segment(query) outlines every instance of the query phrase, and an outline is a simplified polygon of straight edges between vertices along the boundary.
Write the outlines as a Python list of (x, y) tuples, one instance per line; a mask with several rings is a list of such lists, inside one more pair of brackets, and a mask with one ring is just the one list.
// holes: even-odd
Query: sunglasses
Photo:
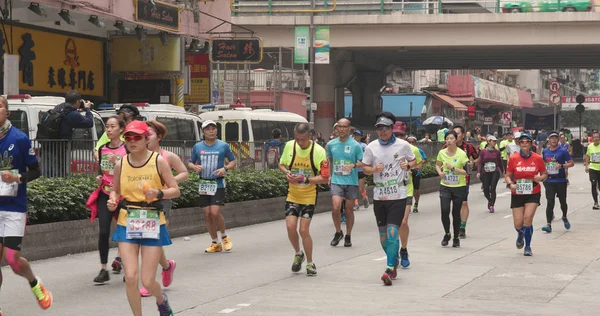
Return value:
[(376, 129), (378, 131), (387, 131), (391, 129), (391, 127), (389, 126), (377, 126)]
[(144, 137), (143, 135), (128, 135), (124, 136), (126, 142), (136, 142), (140, 141), (145, 138)]
[(531, 141), (529, 140), (520, 140), (519, 142), (520, 144), (531, 143)]

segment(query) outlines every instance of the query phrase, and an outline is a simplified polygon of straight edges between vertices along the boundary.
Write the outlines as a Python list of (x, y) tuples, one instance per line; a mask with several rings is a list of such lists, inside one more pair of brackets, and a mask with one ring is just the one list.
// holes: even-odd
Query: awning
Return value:
[(448, 104), (458, 111), (468, 111), (468, 107), (463, 104), (459, 102), (453, 98), (449, 96), (438, 93), (432, 92), (430, 93), (437, 99), (446, 104)]

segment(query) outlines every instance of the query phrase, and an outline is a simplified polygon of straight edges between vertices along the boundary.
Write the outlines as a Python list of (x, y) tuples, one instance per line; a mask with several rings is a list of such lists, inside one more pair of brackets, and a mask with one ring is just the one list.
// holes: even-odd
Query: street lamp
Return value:
[(58, 14), (67, 24), (71, 25), (75, 25), (75, 23), (72, 19), (70, 15), (69, 10), (65, 9), (61, 9), (61, 10)]

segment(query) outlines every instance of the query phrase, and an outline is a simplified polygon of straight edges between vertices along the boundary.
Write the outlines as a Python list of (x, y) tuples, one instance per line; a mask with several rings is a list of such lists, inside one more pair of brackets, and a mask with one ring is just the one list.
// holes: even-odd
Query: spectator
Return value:
[(266, 159), (269, 166), (270, 167), (276, 168), (278, 164), (279, 158), (284, 149), (285, 144), (281, 140), (281, 131), (278, 127), (272, 130), (272, 137), (273, 139), (268, 142), (265, 147)]
[(437, 142), (440, 143), (445, 143), (445, 134), (448, 133), (448, 124), (447, 122), (443, 122), (441, 127), (437, 132)]

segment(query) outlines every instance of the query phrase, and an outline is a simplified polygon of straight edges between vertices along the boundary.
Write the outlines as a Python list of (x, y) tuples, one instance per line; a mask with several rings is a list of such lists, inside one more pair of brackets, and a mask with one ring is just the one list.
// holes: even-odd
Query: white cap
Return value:
[(515, 132), (514, 134), (514, 138), (519, 138), (521, 135), (521, 133), (519, 132)]
[(486, 138), (487, 141), (497, 141), (497, 138), (496, 137), (492, 135), (488, 135)]
[(208, 121), (204, 121), (202, 125), (202, 129), (204, 129), (210, 125), (214, 125), (216, 128), (217, 124), (214, 121), (210, 120), (206, 120)]

